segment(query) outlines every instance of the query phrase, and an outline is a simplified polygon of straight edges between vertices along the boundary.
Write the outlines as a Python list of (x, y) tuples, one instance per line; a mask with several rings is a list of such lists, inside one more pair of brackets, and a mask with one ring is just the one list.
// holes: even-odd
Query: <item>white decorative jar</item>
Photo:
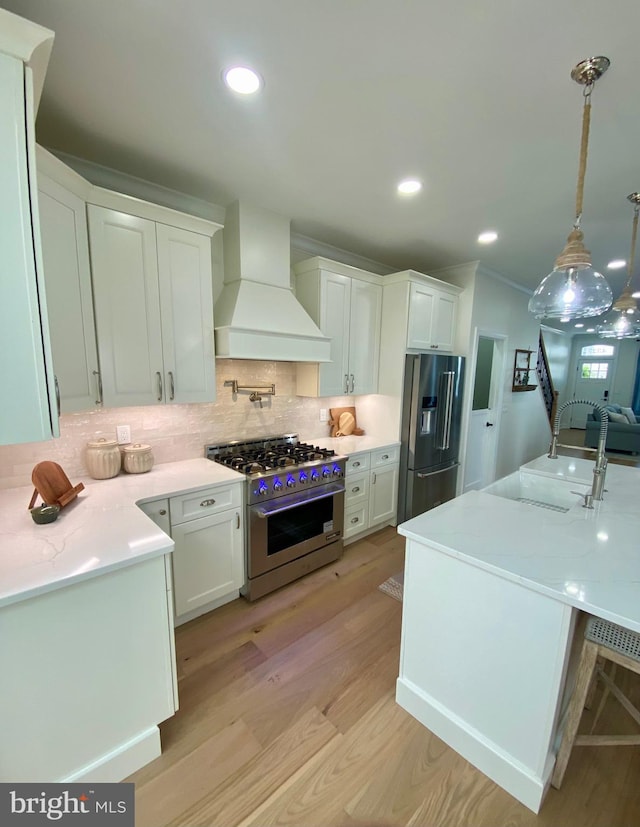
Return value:
[(86, 463), (90, 476), (95, 479), (105, 479), (114, 477), (120, 472), (122, 463), (120, 450), (117, 441), (102, 438), (87, 443), (86, 458)]
[(152, 450), (150, 445), (136, 443), (123, 448), (123, 458), (124, 470), (129, 473), (144, 473), (149, 471), (153, 468), (154, 460)]

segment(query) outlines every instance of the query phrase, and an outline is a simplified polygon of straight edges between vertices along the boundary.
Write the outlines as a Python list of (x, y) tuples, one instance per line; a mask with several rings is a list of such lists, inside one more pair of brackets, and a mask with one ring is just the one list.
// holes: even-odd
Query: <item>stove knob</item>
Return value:
[(262, 480), (259, 484), (258, 488), (254, 493), (259, 496), (265, 496), (268, 492), (268, 488), (267, 484), (263, 481)]
[(340, 476), (342, 475), (342, 471), (339, 465), (335, 464), (334, 463), (333, 470), (333, 475), (336, 476)]
[(283, 486), (281, 481), (277, 478), (274, 482), (273, 487), (274, 491), (278, 491), (282, 489)]
[(319, 476), (317, 469), (313, 469), (311, 472), (311, 480), (314, 481), (318, 480)]
[(302, 485), (308, 481), (308, 476), (306, 472), (302, 470), (299, 474), (299, 481)]
[(331, 473), (329, 469), (325, 466), (322, 471), (322, 476), (325, 478), (329, 477)]
[(294, 478), (292, 475), (288, 475), (286, 482), (287, 487), (291, 488), (295, 486), (296, 483)]

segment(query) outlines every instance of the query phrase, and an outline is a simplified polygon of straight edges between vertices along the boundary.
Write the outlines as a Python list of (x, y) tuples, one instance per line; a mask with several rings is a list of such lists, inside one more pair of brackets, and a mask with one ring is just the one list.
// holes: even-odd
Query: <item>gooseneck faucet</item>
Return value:
[(552, 440), (547, 458), (558, 459), (557, 449), (561, 414), (567, 407), (578, 404), (590, 405), (595, 410), (599, 411), (601, 419), (598, 444), (595, 463), (593, 471), (592, 493), (584, 495), (584, 508), (593, 508), (593, 500), (602, 501), (603, 496), (607, 464), (607, 459), (605, 455), (605, 449), (609, 417), (606, 408), (601, 405), (590, 400), (573, 399), (566, 402), (558, 408), (555, 416), (552, 434)]

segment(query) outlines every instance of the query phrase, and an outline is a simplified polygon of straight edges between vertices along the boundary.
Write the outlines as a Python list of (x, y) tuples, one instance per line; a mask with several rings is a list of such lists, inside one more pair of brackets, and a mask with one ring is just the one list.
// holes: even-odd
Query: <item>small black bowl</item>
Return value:
[(56, 520), (61, 509), (59, 505), (50, 505), (44, 504), (29, 510), (33, 519), (38, 524), (45, 524), (50, 523)]

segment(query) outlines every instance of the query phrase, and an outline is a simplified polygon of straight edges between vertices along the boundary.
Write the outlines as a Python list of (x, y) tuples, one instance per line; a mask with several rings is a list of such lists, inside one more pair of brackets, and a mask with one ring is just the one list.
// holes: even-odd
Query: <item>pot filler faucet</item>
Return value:
[(547, 458), (558, 459), (557, 449), (559, 433), (560, 418), (562, 413), (567, 407), (578, 404), (590, 405), (595, 410), (599, 411), (601, 419), (598, 444), (595, 463), (593, 471), (592, 492), (584, 495), (584, 507), (592, 509), (594, 500), (602, 501), (603, 495), (607, 464), (607, 459), (605, 455), (605, 448), (609, 417), (606, 408), (590, 400), (578, 400), (574, 399), (566, 402), (558, 408), (555, 416), (552, 434), (552, 440)]

